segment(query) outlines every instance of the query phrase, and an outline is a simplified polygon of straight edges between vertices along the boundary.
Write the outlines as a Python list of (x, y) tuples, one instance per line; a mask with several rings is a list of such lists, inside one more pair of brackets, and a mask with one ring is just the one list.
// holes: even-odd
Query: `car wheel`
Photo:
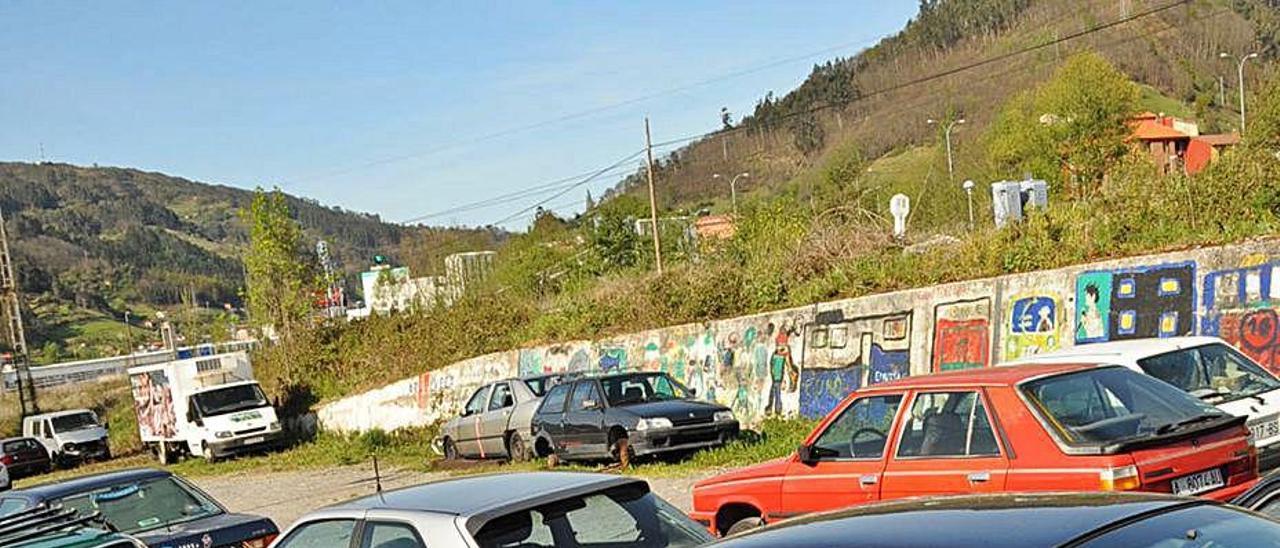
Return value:
[(510, 438), (508, 444), (508, 450), (509, 460), (516, 462), (523, 462), (528, 460), (528, 452), (524, 441), (519, 433), (513, 433)]
[(634, 457), (634, 452), (629, 443), (629, 438), (623, 434), (615, 437), (611, 445), (611, 453), (614, 459), (618, 462), (620, 467), (624, 469), (629, 468), (631, 462)]
[(732, 535), (747, 531), (763, 526), (764, 524), (763, 520), (759, 517), (753, 517), (744, 518), (734, 523), (726, 532), (726, 536)]
[(452, 439), (446, 438), (444, 441), (444, 460), (458, 460), (459, 456), (456, 444)]

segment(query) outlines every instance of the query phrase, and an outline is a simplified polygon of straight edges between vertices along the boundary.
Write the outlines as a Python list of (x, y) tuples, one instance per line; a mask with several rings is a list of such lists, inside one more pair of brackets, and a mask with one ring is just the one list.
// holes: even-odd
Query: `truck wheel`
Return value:
[(528, 460), (529, 455), (524, 441), (519, 433), (513, 433), (510, 438), (508, 444), (508, 449), (509, 459), (513, 462), (523, 462)]
[(168, 465), (175, 464), (177, 461), (179, 456), (175, 448), (171, 447), (169, 443), (165, 442), (160, 442), (158, 445), (158, 460), (161, 465)]
[(728, 536), (754, 529), (763, 526), (763, 520), (759, 517), (747, 517), (736, 522), (724, 533)]
[(202, 443), (201, 446), (201, 455), (206, 461), (210, 463), (217, 462), (218, 458), (214, 453), (212, 449), (208, 444)]
[(452, 439), (446, 438), (444, 441), (444, 459), (449, 461), (458, 460), (459, 456), (456, 445)]

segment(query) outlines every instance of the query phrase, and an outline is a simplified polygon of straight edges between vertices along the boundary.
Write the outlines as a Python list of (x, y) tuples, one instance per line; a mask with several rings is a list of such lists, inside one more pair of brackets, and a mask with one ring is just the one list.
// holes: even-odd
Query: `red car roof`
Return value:
[(1083, 370), (1098, 367), (1099, 363), (1082, 362), (1062, 364), (1031, 364), (980, 368), (908, 377), (863, 388), (863, 390), (884, 390), (914, 388), (927, 388), (980, 385), (993, 386), (1013, 386), (1020, 382), (1033, 377)]

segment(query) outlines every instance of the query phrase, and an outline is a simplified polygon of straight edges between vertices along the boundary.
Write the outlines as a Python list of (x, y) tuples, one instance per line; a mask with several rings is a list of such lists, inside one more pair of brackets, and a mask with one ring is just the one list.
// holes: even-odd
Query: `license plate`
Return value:
[(263, 437), (251, 437), (253, 438), (248, 438), (243, 441), (243, 445), (251, 445), (261, 443), (266, 439)]
[(1248, 426), (1253, 436), (1255, 443), (1260, 443), (1271, 439), (1280, 435), (1280, 415), (1270, 415), (1251, 422)]
[(1213, 469), (1177, 478), (1172, 480), (1172, 492), (1177, 495), (1192, 495), (1201, 493), (1221, 487), (1225, 485), (1220, 468)]

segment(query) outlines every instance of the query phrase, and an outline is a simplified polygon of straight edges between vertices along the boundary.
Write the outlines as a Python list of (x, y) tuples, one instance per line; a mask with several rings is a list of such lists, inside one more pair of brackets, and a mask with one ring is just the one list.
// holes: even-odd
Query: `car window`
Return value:
[(284, 540), (277, 544), (275, 548), (337, 548), (349, 546), (355, 527), (355, 520), (326, 520), (304, 524), (293, 530)]
[(1063, 440), (1070, 444), (1092, 444), (1109, 443), (1168, 433), (1202, 424), (1218, 417), (1226, 417), (1225, 413), (1189, 394), (1153, 377), (1117, 366), (1086, 370), (1034, 380), (1023, 384), (1021, 389), (1031, 403), (1046, 419), (1046, 426), (1056, 431)]
[(0, 447), (0, 451), (7, 453), (14, 453), (22, 450), (26, 444), (19, 440), (17, 441), (11, 441), (3, 443)]
[(29, 504), (25, 499), (9, 498), (0, 499), (0, 516), (5, 516), (28, 508)]
[(123, 532), (136, 533), (175, 525), (220, 514), (224, 511), (213, 501), (174, 477), (163, 477), (138, 481), (128, 481), (64, 497), (55, 501), (69, 508), (74, 508), (86, 516), (98, 511), (108, 523)]
[(505, 383), (500, 383), (495, 386), (488, 406), (489, 410), (496, 410), (514, 406), (514, 399), (509, 384)]
[(1121, 546), (1133, 548), (1197, 547), (1238, 548), (1276, 545), (1275, 539), (1280, 537), (1280, 523), (1275, 522), (1224, 506), (1201, 504), (1155, 515), (1143, 520), (1110, 530), (1079, 545), (1086, 547), (1102, 547)]
[(490, 386), (484, 386), (476, 391), (465, 406), (465, 414), (470, 415), (480, 413), (484, 411), (488, 394), (491, 388)]
[(570, 389), (572, 385), (568, 384), (562, 384), (556, 386), (549, 391), (539, 409), (539, 413), (560, 413), (564, 411), (565, 403)]
[(999, 456), (999, 449), (982, 399), (976, 390), (938, 393), (923, 393), (916, 396), (904, 426), (897, 452), (897, 457), (980, 456)]
[(699, 526), (679, 511), (641, 486), (629, 485), (558, 501), (498, 518), (487, 523), (474, 537), (480, 548), (575, 546), (628, 546), (644, 548), (683, 547), (699, 546), (712, 540), (705, 528)]
[(901, 394), (859, 398), (848, 406), (834, 422), (818, 437), (813, 446), (813, 455), (819, 459), (878, 458), (882, 456), (893, 421), (902, 399)]
[[(1280, 519), (1280, 494), (1273, 493), (1259, 505), (1252, 509), (1272, 519)], [(0, 508), (2, 508), (2, 503), (0, 503)]]
[(424, 545), (414, 529), (406, 524), (385, 522), (367, 522), (365, 530), (362, 548), (424, 548)]
[(1183, 349), (1138, 360), (1138, 364), (1144, 372), (1187, 392), (1215, 403), (1238, 400), (1280, 388), (1280, 381), (1247, 357), (1227, 345), (1216, 343), (1197, 347)]
[(600, 402), (594, 381), (580, 381), (574, 385), (575, 387), (571, 398), (569, 412), (576, 411), (584, 409), (587, 403), (599, 406)]

